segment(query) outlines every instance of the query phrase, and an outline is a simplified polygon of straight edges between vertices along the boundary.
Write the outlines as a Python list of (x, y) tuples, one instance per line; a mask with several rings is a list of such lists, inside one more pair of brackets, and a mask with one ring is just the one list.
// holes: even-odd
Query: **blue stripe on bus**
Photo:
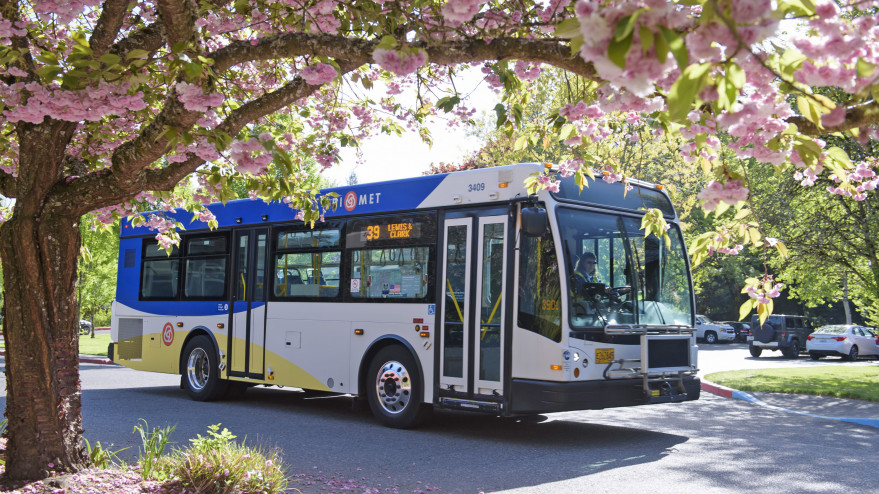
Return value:
[[(229, 312), (229, 302), (189, 301), (127, 301), (119, 300), (120, 303), (132, 309), (149, 314), (155, 315), (172, 317), (181, 316), (200, 316), (227, 315)], [(235, 308), (234, 313), (241, 313), (246, 311), (247, 306), (243, 303), (239, 303)], [(255, 309), (264, 306), (266, 302), (253, 302), (250, 308)]]
[[(335, 193), (336, 210), (324, 212), (326, 217), (360, 214), (370, 214), (415, 209), (435, 190), (448, 174), (442, 174), (383, 182), (372, 184), (363, 184), (321, 190), (323, 195)], [(258, 225), (264, 222), (293, 221), (298, 211), (281, 202), (274, 202), (267, 204), (261, 200), (234, 200), (226, 204), (216, 203), (207, 206), (217, 219), (219, 227), (242, 225)], [(147, 218), (152, 214), (159, 214), (166, 218), (178, 221), (188, 230), (208, 229), (207, 223), (197, 220), (195, 215), (186, 211), (180, 210), (175, 212), (157, 213), (142, 213)], [(121, 238), (143, 235), (156, 235), (155, 231), (143, 226), (132, 227), (128, 219), (123, 219)]]

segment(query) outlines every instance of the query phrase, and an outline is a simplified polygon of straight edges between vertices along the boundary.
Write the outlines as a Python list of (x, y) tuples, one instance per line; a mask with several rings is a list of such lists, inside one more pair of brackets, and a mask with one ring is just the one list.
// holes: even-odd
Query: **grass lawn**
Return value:
[(761, 369), (730, 371), (707, 374), (705, 377), (708, 381), (735, 389), (745, 391), (805, 394), (858, 399), (879, 402), (879, 365), (865, 366), (847, 366), (843, 364), (838, 366), (825, 366), (810, 368)]
[[(97, 334), (94, 339), (89, 335), (83, 335), (79, 336), (79, 353), (83, 354), (103, 356), (107, 356), (107, 351), (110, 340), (110, 334)], [(0, 341), (0, 349), (5, 349), (5, 341)]]

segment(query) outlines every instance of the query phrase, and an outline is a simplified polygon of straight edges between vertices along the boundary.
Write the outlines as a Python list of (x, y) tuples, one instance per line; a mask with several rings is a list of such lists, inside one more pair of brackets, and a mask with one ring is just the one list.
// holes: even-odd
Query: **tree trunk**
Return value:
[(75, 284), (81, 236), (78, 226), (79, 218), (45, 214), (45, 218), (24, 214), (17, 208), (16, 214), (0, 227), (0, 252), (6, 297), (5, 304), (6, 319), (3, 329), (6, 347), (6, 416), (8, 420), (6, 477), (13, 480), (31, 480), (44, 478), (54, 471), (74, 471), (86, 466), (88, 459), (82, 444), (81, 397), (78, 363), (78, 323)]

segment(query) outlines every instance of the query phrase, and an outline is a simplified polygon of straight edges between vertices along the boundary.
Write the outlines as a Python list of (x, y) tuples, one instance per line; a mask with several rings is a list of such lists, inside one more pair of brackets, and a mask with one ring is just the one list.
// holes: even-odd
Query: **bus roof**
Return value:
[[(333, 194), (334, 209), (324, 212), (326, 218), (366, 214), (376, 214), (418, 209), (499, 203), (528, 196), (523, 183), (527, 177), (544, 169), (543, 164), (531, 163), (522, 163), (513, 165), (483, 168), (458, 172), (336, 187), (321, 190), (321, 195)], [(261, 200), (242, 199), (221, 203), (215, 203), (205, 206), (215, 215), (219, 228), (240, 225), (251, 225), (284, 221), (293, 221), (298, 211), (281, 202), (266, 203)], [(160, 214), (167, 218), (180, 222), (188, 230), (208, 229), (207, 223), (199, 220), (193, 213), (183, 210), (159, 213), (146, 212), (142, 215)], [(145, 226), (132, 227), (128, 219), (123, 219), (122, 237), (127, 237), (156, 234)], [(630, 181), (640, 187), (653, 185)]]

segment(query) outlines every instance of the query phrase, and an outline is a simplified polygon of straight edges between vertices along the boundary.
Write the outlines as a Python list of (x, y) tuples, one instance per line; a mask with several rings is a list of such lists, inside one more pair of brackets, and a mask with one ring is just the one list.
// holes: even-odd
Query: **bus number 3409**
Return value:
[(468, 192), (483, 191), (485, 190), (485, 183), (474, 183), (468, 185)]

